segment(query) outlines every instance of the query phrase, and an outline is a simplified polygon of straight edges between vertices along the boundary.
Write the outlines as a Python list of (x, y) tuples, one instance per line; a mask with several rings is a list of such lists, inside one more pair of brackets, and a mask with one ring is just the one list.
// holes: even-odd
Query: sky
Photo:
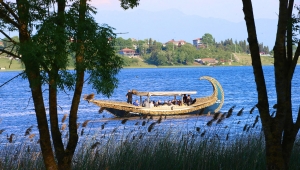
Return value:
[[(125, 11), (123, 12), (139, 10), (140, 9), (150, 11), (161, 11), (169, 9), (177, 9), (184, 13), (188, 15), (195, 15), (207, 18), (218, 18), (223, 19), (234, 22), (238, 22), (243, 21), (244, 15), (242, 9), (242, 0), (140, 0), (139, 6), (133, 9), (130, 9), (126, 11), (121, 8), (119, 0), (92, 0), (91, 3), (100, 10)], [(254, 13), (255, 18), (276, 19), (277, 17), (279, 6), (279, 0), (252, 0), (253, 7)], [(295, 0), (295, 4), (300, 4), (300, 0)], [(96, 17), (101, 17), (100, 15)]]
[[(152, 38), (160, 42), (166, 42), (172, 39), (179, 40), (185, 40), (191, 43), (194, 38), (199, 38), (206, 33), (212, 33), (217, 42), (223, 41), (228, 38), (232, 38), (238, 41), (247, 39), (247, 34), (246, 25), (244, 19), (242, 0), (140, 0), (139, 5), (133, 9), (125, 10), (121, 8), (119, 0), (91, 0), (90, 3), (97, 8), (98, 13), (94, 16), (98, 24), (105, 23), (115, 28), (117, 33), (129, 33), (117, 35), (126, 39), (129, 38), (141, 39)], [(262, 42), (271, 49), (274, 45), (275, 40), (279, 2), (278, 0), (252, 0), (254, 15), (257, 23), (256, 27), (259, 42)], [(300, 5), (300, 0), (295, 0), (295, 5)], [(174, 19), (170, 16), (175, 14)], [(4, 36), (0, 35), (0, 39)], [(216, 26), (213, 29), (212, 25)], [(15, 33), (8, 33), (11, 35)], [(144, 20), (149, 21), (148, 23)]]

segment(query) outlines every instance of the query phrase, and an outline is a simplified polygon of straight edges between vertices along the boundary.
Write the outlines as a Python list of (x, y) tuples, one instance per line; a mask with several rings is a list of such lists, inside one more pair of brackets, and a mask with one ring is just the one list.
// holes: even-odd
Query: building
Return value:
[(219, 63), (218, 62), (218, 60), (211, 58), (205, 58), (201, 59), (203, 64), (212, 65)]
[(119, 50), (119, 54), (125, 56), (134, 56), (135, 54), (135, 50), (127, 48), (123, 48), (125, 49)]
[(206, 47), (202, 42), (202, 38), (197, 38), (193, 40), (193, 47), (194, 45), (197, 49), (202, 48), (206, 48)]
[(173, 39), (169, 41), (165, 44), (172, 43), (174, 43), (172, 44), (178, 47), (182, 46), (182, 45), (186, 44), (186, 41), (182, 40), (175, 41), (174, 39)]

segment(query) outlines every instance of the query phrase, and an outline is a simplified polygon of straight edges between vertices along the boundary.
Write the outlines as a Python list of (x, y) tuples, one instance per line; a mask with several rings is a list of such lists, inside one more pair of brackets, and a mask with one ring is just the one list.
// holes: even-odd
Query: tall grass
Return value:
[[(80, 140), (73, 159), (73, 170), (91, 170), (95, 169), (114, 170), (130, 170), (139, 169), (148, 170), (153, 169), (157, 170), (176, 169), (184, 170), (205, 169), (231, 170), (238, 169), (248, 170), (259, 169), (266, 169), (265, 150), (264, 138), (262, 132), (253, 132), (250, 130), (257, 127), (259, 117), (252, 116), (253, 120), (246, 121), (245, 126), (241, 126), (242, 128), (241, 133), (231, 135), (225, 130), (231, 127), (224, 128), (220, 125), (224, 121), (229, 121), (228, 118), (233, 115), (233, 108), (227, 113), (222, 113), (209, 117), (204, 125), (209, 128), (200, 127), (195, 124), (194, 131), (185, 132), (177, 129), (171, 126), (169, 129), (160, 127), (161, 123), (166, 120), (161, 117), (148, 119), (139, 119), (140, 123), (134, 123), (135, 130), (128, 131), (125, 124), (132, 120), (128, 119), (119, 120), (121, 127), (116, 127), (108, 133), (104, 132), (107, 122), (98, 127), (102, 135), (93, 132), (92, 136), (87, 128), (92, 122), (89, 120), (83, 122), (81, 128), (78, 125), (78, 132)], [(45, 169), (38, 142), (30, 140), (18, 143), (10, 143), (0, 146), (0, 169), (18, 169), (22, 170)], [(290, 169), (299, 169), (300, 165), (299, 161), (300, 155), (300, 141), (297, 139), (291, 156)], [(68, 132), (63, 117), (61, 132), (67, 142)], [(237, 118), (229, 120), (233, 123), (239, 124), (240, 120)], [(31, 127), (26, 130), (25, 135), (31, 135)], [(239, 111), (237, 116), (241, 116), (243, 110)]]

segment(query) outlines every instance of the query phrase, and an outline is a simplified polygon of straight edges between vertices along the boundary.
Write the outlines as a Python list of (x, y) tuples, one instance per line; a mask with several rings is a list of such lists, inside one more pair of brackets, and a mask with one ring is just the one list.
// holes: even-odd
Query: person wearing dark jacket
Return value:
[(192, 99), (190, 96), (191, 95), (188, 95), (186, 101), (186, 102), (188, 106), (191, 105), (193, 100)]
[(127, 99), (127, 103), (133, 104), (132, 103), (132, 96), (133, 94), (129, 89), (128, 92), (126, 95)]

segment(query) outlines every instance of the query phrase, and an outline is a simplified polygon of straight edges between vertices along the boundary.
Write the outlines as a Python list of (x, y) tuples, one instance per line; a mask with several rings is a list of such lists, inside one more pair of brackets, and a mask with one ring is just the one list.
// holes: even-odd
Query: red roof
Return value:
[(125, 48), (119, 51), (124, 51), (128, 52), (131, 51), (129, 52), (136, 51), (128, 48)]

